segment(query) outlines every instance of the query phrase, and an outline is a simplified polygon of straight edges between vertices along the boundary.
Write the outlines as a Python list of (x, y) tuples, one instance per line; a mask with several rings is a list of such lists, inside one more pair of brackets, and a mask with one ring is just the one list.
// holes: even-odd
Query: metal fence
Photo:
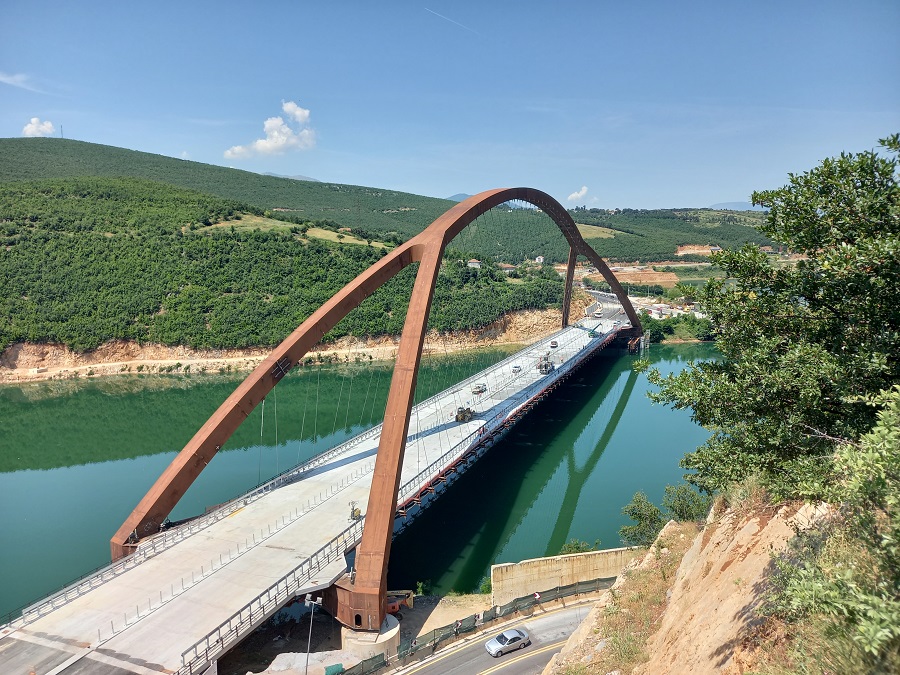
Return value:
[(412, 640), (401, 641), (395, 654), (378, 655), (338, 672), (348, 675), (368, 675), (388, 667), (395, 668), (404, 666), (432, 655), (439, 647), (448, 645), (465, 637), (469, 634), (487, 628), (511, 615), (528, 611), (543, 603), (577, 595), (596, 592), (611, 586), (615, 578), (601, 578), (545, 590), (518, 598), (502, 606), (496, 606), (482, 613), (470, 615), (453, 623), (433, 630)]

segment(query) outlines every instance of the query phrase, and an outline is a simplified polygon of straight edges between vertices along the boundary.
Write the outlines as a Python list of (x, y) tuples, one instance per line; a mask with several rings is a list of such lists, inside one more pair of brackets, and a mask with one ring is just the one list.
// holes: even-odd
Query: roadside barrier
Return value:
[(461, 639), (474, 632), (485, 629), (512, 615), (524, 613), (547, 602), (551, 602), (558, 599), (596, 592), (610, 587), (616, 578), (612, 577), (589, 580), (545, 590), (518, 598), (501, 606), (496, 606), (479, 614), (473, 614), (445, 626), (433, 630), (413, 640), (401, 641), (395, 654), (380, 654), (360, 662), (353, 666), (337, 672), (346, 675), (369, 675), (385, 668), (398, 668), (423, 659), (433, 654), (439, 646), (446, 646)]

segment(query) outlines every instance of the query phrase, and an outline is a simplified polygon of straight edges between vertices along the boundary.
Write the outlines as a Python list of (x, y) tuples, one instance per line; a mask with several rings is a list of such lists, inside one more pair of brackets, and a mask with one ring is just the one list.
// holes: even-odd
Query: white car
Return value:
[(517, 374), (521, 372), (522, 368), (520, 365), (514, 365), (512, 368), (512, 372), (513, 374)]
[(530, 639), (528, 633), (520, 629), (509, 629), (490, 639), (485, 645), (486, 650), (492, 657), (496, 658), (503, 654), (519, 649), (523, 648), (530, 644)]

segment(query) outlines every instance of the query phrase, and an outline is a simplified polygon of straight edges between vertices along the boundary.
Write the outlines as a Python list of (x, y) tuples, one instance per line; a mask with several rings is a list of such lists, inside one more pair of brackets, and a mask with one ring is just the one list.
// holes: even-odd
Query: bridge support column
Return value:
[(408, 309), (388, 397), (365, 518), (365, 526), (355, 561), (355, 575), (341, 579), (336, 583), (337, 605), (336, 618), (345, 625), (356, 630), (379, 631), (386, 616), (387, 566), (393, 535), (393, 527), (410, 416), (429, 312), (445, 244), (443, 234), (439, 231), (428, 245), (422, 247), (422, 255)]
[(400, 627), (398, 619), (388, 613), (379, 632), (360, 632), (344, 627), (341, 631), (341, 650), (349, 652), (364, 660), (383, 653), (386, 657), (396, 655), (400, 644)]
[(577, 253), (574, 246), (570, 246), (567, 267), (563, 301), (562, 304), (562, 328), (568, 327), (570, 316), (570, 306), (573, 293), (572, 287), (575, 267), (577, 259)]

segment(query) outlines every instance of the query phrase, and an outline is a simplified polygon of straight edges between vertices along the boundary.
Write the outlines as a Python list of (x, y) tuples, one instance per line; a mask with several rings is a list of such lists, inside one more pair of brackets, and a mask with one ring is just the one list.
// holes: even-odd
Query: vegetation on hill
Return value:
[(295, 214), (308, 221), (330, 219), (346, 227), (364, 227), (385, 236), (393, 232), (407, 239), (417, 233), (454, 204), (450, 201), (388, 190), (339, 184), (294, 180), (119, 148), (65, 139), (49, 138), (0, 139), (0, 182), (61, 178), (92, 177), (130, 177), (148, 179), (231, 200), (237, 200), (274, 214)]
[(753, 194), (754, 201), (771, 209), (761, 232), (807, 257), (794, 266), (777, 268), (754, 246), (713, 256), (732, 282), (711, 279), (698, 296), (712, 322), (723, 359), (694, 365), (676, 376), (649, 375), (661, 388), (655, 400), (692, 411), (695, 420), (713, 432), (708, 442), (682, 460), (690, 481), (706, 492), (763, 491), (773, 499), (823, 499), (837, 506), (834, 516), (797, 541), (783, 557), (767, 607), (769, 621), (781, 621), (793, 641), (786, 653), (790, 672), (898, 672), (900, 666), (900, 357), (900, 175), (900, 134), (881, 141), (888, 153), (842, 154), (803, 174), (791, 176), (787, 187)]
[[(451, 201), (368, 187), (294, 180), (72, 140), (51, 138), (0, 139), (0, 182), (77, 177), (131, 177), (151, 180), (246, 204), (250, 210), (300, 226), (315, 221), (329, 221), (335, 229), (350, 228), (359, 238), (398, 243), (414, 236), (455, 203)], [(716, 244), (720, 246), (738, 246), (746, 242), (770, 243), (752, 226), (761, 222), (762, 214), (701, 209), (607, 211), (598, 209), (570, 211), (577, 222), (585, 224), (583, 234), (600, 254), (613, 260), (671, 261), (680, 244)], [(569, 251), (564, 239), (547, 216), (533, 209), (501, 205), (477, 220), (457, 237), (452, 246), (472, 253), (478, 259), (515, 264), (542, 255), (548, 263), (565, 262)]]
[[(573, 212), (576, 222), (611, 230), (615, 237), (589, 241), (604, 256), (615, 260), (653, 262), (672, 260), (678, 246), (696, 244), (717, 245), (724, 248), (740, 246), (746, 243), (768, 246), (772, 243), (768, 235), (760, 229), (765, 217), (763, 213), (719, 211), (707, 209), (638, 210), (630, 209), (617, 210), (614, 214), (600, 208)], [(679, 258), (688, 261), (706, 261), (706, 257), (691, 255)]]
[[(86, 351), (112, 338), (209, 348), (275, 345), (339, 289), (386, 253), (383, 248), (306, 238), (289, 228), (262, 230), (239, 227), (244, 213), (257, 211), (255, 207), (143, 179), (127, 178), (77, 178), (0, 184), (0, 350), (16, 341), (55, 342)], [(477, 271), (450, 257), (437, 286), (429, 326), (441, 330), (481, 327), (512, 310), (544, 307), (561, 302), (563, 282), (551, 268), (535, 267), (514, 284), (489, 263)], [(415, 269), (409, 268), (383, 286), (326, 336), (398, 334), (402, 328)]]

